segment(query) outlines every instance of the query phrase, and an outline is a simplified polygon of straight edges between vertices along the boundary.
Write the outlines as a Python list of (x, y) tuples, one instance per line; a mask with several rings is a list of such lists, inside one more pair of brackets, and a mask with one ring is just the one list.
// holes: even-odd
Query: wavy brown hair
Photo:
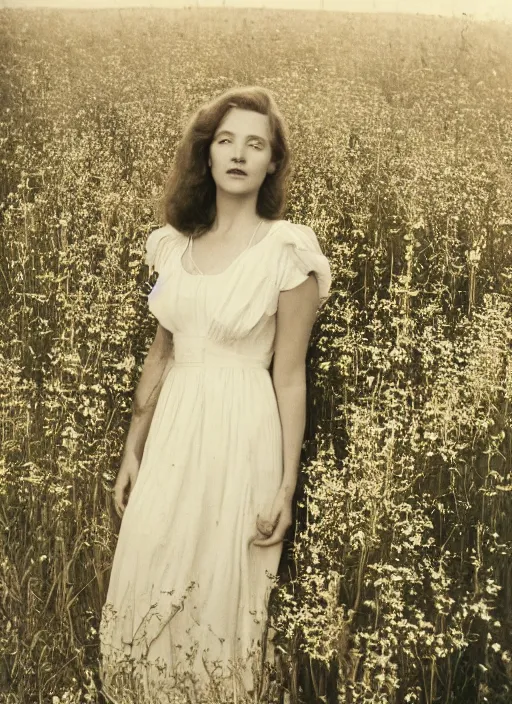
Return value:
[(255, 111), (268, 116), (270, 124), (272, 159), (277, 164), (274, 174), (267, 174), (259, 190), (256, 209), (258, 216), (267, 219), (278, 219), (282, 217), (286, 204), (291, 167), (287, 126), (271, 92), (259, 86), (248, 86), (230, 89), (200, 107), (189, 120), (183, 135), (177, 147), (171, 168), (166, 178), (163, 195), (159, 203), (160, 217), (180, 232), (197, 237), (202, 235), (212, 227), (216, 216), (216, 185), (208, 165), (209, 148), (218, 125), (232, 107)]

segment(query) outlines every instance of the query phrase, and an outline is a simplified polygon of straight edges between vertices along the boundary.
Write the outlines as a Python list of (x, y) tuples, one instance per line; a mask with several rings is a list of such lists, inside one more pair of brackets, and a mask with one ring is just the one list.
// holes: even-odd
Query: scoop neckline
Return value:
[(277, 225), (286, 222), (286, 220), (280, 219), (273, 223), (264, 237), (255, 244), (244, 250), (229, 264), (227, 268), (220, 272), (212, 274), (192, 274), (185, 269), (182, 262), (182, 258), (188, 246), (189, 240), (187, 236), (185, 246), (180, 252), (179, 257), (179, 265), (182, 272), (186, 275), (190, 277), (199, 279), (204, 278), (212, 278), (219, 277), (223, 275), (233, 268), (234, 265), (241, 259), (243, 255), (257, 247), (270, 237), (271, 234)]

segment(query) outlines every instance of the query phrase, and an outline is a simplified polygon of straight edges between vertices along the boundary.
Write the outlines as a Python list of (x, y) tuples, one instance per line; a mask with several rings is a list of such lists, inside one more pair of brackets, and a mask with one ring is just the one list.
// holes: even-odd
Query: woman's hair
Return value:
[(256, 209), (259, 216), (268, 219), (277, 219), (282, 217), (286, 204), (288, 183), (291, 173), (291, 166), (287, 128), (283, 117), (278, 108), (271, 92), (258, 86), (232, 88), (199, 108), (189, 120), (184, 133), (177, 147), (171, 168), (167, 176), (162, 197), (159, 204), (160, 215), (165, 221), (183, 234), (199, 236), (210, 230), (216, 215), (216, 185), (208, 165), (209, 148), (218, 125), (230, 109), (234, 107), (255, 111), (268, 116), (271, 135), (271, 160), (277, 164), (274, 174), (267, 174), (259, 190)]

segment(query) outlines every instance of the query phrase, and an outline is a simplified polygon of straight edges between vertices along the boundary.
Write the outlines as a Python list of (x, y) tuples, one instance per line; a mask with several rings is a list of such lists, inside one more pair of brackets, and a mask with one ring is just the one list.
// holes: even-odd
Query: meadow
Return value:
[(295, 507), (294, 531), (286, 545), (271, 609), (279, 653), (275, 676), (274, 704), (474, 704), (512, 702), (512, 443), (510, 403), (512, 399), (512, 29), (504, 25), (434, 17), (220, 9), (95, 11), (26, 11), (0, 9), (1, 32), (0, 319), (0, 701), (5, 704), (101, 702), (97, 671), (99, 621), (119, 526), (111, 495), (131, 414), (132, 397), (156, 324), (146, 305), (152, 282), (142, 259), (145, 237), (160, 224), (155, 205), (187, 117), (199, 104), (230, 86), (256, 84), (272, 89), (289, 125), (294, 166), (286, 219), (313, 227), (333, 269), (332, 294), (315, 324), (308, 359), (308, 420)]

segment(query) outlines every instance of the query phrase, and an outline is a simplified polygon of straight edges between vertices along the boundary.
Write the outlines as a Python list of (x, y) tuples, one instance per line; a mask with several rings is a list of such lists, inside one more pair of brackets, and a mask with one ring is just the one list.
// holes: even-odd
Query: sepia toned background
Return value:
[(154, 8), (199, 7), (203, 8), (223, 6), (237, 8), (247, 7), (292, 10), (322, 10), (357, 13), (391, 13), (422, 14), (452, 17), (465, 15), (471, 19), (501, 21), (510, 21), (512, 17), (512, 6), (507, 0), (337, 0), (188, 0), (117, 0), (4, 0), (4, 6), (28, 8), (32, 7), (75, 8), (89, 9), (96, 8), (118, 8), (139, 7)]
[(333, 13), (325, 9), (253, 7), (163, 7), (99, 9), (76, 3), (59, 10), (5, 6), (0, 11), (1, 72), (0, 281), (0, 700), (6, 704), (102, 702), (97, 690), (98, 624), (119, 527), (111, 495), (130, 418), (133, 392), (156, 324), (146, 305), (152, 283), (142, 258), (146, 235), (157, 226), (155, 205), (187, 117), (204, 101), (234, 85), (261, 84), (272, 91), (289, 124), (294, 175), (285, 218), (312, 226), (333, 269), (333, 290), (315, 325), (308, 357), (308, 418), (292, 531), (287, 541), (270, 613), (279, 648), (275, 703), (508, 703), (512, 700), (511, 575), (512, 223), (512, 32), (506, 5), (475, 3), (393, 5), (339, 2)]

